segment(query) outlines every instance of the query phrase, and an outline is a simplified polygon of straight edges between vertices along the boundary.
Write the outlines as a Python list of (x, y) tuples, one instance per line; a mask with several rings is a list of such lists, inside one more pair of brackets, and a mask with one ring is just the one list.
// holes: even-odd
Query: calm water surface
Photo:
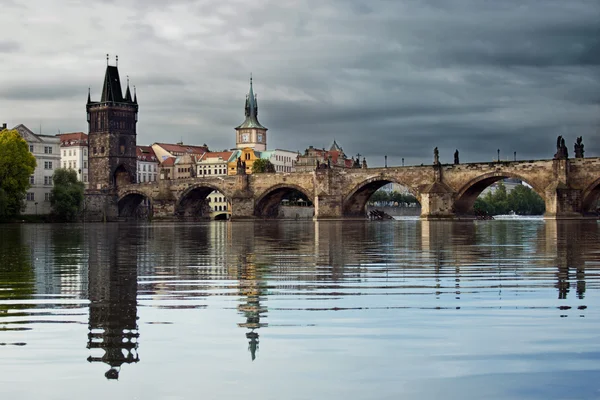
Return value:
[(5, 399), (135, 399), (391, 399), (408, 398), (431, 399), (600, 399), (600, 222), (560, 222), (533, 220), (446, 222), (404, 220), (383, 222), (219, 222), (188, 224), (3, 225), (0, 231), (0, 398)]

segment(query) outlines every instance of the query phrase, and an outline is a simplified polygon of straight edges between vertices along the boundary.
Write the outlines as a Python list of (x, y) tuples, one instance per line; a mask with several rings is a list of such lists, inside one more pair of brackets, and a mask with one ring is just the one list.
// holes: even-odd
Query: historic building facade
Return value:
[(362, 163), (357, 164), (356, 160), (353, 158), (348, 158), (341, 147), (334, 141), (328, 150), (315, 148), (312, 146), (306, 149), (303, 155), (298, 155), (295, 165), (295, 170), (299, 172), (310, 172), (320, 167), (335, 168), (352, 168), (358, 165), (362, 167)]
[(155, 182), (158, 178), (158, 166), (159, 164), (156, 156), (151, 146), (136, 146), (137, 168), (137, 180), (139, 183), (150, 182)]
[(136, 91), (132, 96), (128, 81), (125, 95), (123, 95), (118, 68), (107, 64), (100, 101), (93, 102), (89, 93), (86, 107), (89, 130), (89, 189), (104, 189), (137, 182), (136, 130), (138, 115), (138, 106)]
[(87, 189), (88, 185), (88, 135), (82, 132), (75, 132), (73, 133), (66, 133), (57, 135), (60, 139), (60, 151), (61, 167), (64, 169), (71, 169), (76, 171), (78, 179), (84, 183)]
[(53, 175), (56, 169), (60, 167), (60, 139), (53, 135), (48, 135), (36, 134), (24, 125), (20, 124), (13, 128), (18, 131), (20, 135), (27, 143), (30, 151), (36, 159), (37, 165), (33, 173), (30, 177), (30, 187), (27, 192), (26, 197), (26, 207), (22, 214), (49, 214), (51, 210), (50, 198), (53, 185)]

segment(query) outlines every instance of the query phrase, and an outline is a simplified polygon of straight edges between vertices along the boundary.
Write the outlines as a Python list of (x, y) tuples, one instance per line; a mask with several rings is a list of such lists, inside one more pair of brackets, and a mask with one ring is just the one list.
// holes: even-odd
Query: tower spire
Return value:
[(91, 102), (91, 90), (89, 86), (88, 89), (88, 95), (87, 104), (90, 104)]
[(136, 87), (135, 85), (133, 86), (134, 90), (134, 99), (133, 101), (136, 105), (137, 103), (137, 98)]
[(129, 77), (127, 74), (127, 86), (126, 90), (125, 101), (130, 102), (132, 102), (132, 98), (129, 83)]

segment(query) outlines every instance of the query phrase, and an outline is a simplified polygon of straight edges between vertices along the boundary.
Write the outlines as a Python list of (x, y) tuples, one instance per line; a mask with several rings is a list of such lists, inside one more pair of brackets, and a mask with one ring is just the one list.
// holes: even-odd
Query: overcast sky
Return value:
[(498, 147), (504, 160), (516, 151), (519, 159), (552, 158), (558, 134), (565, 136), (571, 156), (576, 136), (583, 136), (587, 156), (600, 156), (600, 0), (391, 0), (385, 1), (325, 0), (309, 1), (275, 0), (117, 0), (113, 1), (37, 0), (0, 0), (0, 121), (12, 126), (21, 123), (42, 134), (88, 130), (84, 111), (89, 86), (94, 100), (99, 100), (106, 63), (106, 54), (118, 55), (122, 82), (128, 76), (137, 89), (139, 103), (138, 144), (183, 141), (190, 144), (208, 144), (212, 151), (235, 147), (234, 127), (243, 122), (245, 97), (252, 72), (259, 105), (259, 121), (268, 128), (268, 147), (303, 151), (307, 146), (328, 147), (335, 138), (348, 154), (364, 154), (371, 166), (383, 165), (386, 153), (389, 165), (399, 165), (403, 156), (407, 164), (431, 163), (435, 146), (439, 147), (441, 162), (451, 162), (455, 147), (460, 151), (461, 162), (492, 160)]

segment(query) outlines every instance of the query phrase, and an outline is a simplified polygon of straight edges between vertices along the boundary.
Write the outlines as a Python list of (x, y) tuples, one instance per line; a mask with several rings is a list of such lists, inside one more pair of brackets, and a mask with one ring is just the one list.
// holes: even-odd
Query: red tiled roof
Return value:
[(228, 161), (231, 156), (234, 153), (231, 151), (224, 151), (222, 152), (207, 152), (202, 155), (200, 159), (200, 161), (207, 160), (205, 159), (212, 158), (219, 158), (219, 157), (226, 161)]
[(174, 157), (169, 157), (162, 161), (162, 162), (160, 165), (163, 167), (169, 167), (174, 166), (176, 158)]
[(182, 145), (176, 144), (159, 143), (155, 143), (171, 154), (183, 155), (181, 154), (196, 154), (200, 155), (205, 153), (208, 151), (208, 147), (206, 146)]
[(78, 146), (88, 146), (88, 135), (82, 132), (74, 132), (72, 133), (68, 133), (60, 134), (56, 135), (59, 136), (61, 142), (60, 147)]
[(136, 153), (137, 159), (141, 161), (152, 162), (156, 162), (157, 160), (156, 156), (151, 146), (136, 146)]

